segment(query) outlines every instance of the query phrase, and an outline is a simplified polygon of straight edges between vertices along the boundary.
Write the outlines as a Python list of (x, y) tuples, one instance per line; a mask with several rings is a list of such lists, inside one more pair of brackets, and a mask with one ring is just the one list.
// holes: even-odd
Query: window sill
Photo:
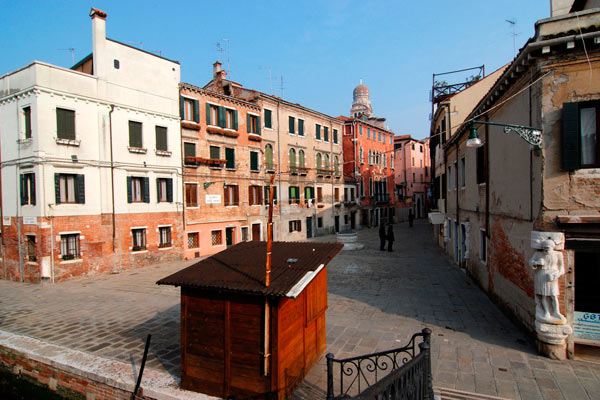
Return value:
[(228, 171), (234, 171), (234, 172), (238, 169), (236, 168), (224, 168)]
[(159, 149), (155, 150), (155, 154), (159, 156), (171, 157), (172, 153), (171, 151), (163, 150), (157, 150)]
[(200, 130), (201, 126), (198, 122), (192, 121), (185, 121), (185, 120), (181, 122), (182, 129), (183, 128), (194, 130)]
[(148, 250), (146, 249), (134, 250), (131, 248), (130, 247), (131, 252), (137, 254), (148, 253)]
[(128, 146), (128, 149), (130, 153), (146, 154), (147, 153), (147, 149), (145, 148), (141, 148)]
[(260, 170), (252, 170), (251, 168), (250, 172), (253, 173), (260, 173)]
[(17, 144), (22, 146), (24, 147), (28, 146), (32, 144), (33, 140), (32, 138), (22, 138), (24, 139), (19, 139), (17, 140)]
[(239, 207), (239, 205), (227, 205), (224, 207), (229, 208)]
[(167, 247), (161, 247), (159, 246), (158, 250), (161, 251), (171, 250), (173, 247), (174, 246), (170, 245)]
[(69, 264), (78, 263), (84, 261), (80, 258), (77, 259), (67, 260), (60, 261), (59, 264)]
[(29, 265), (39, 265), (37, 261), (27, 261), (26, 264)]
[(262, 141), (262, 140), (261, 136), (255, 133), (249, 133), (248, 135), (248, 139), (254, 141)]
[(69, 146), (74, 146), (79, 147), (81, 141), (79, 140), (72, 139), (58, 138), (58, 137), (54, 140), (56, 140), (56, 144), (66, 145)]

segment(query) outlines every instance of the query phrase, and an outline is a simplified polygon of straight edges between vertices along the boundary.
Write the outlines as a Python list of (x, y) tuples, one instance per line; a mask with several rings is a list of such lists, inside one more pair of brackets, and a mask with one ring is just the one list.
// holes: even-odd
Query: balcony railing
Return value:
[(375, 199), (376, 203), (389, 203), (390, 199), (390, 197), (388, 193), (376, 193), (375, 195)]

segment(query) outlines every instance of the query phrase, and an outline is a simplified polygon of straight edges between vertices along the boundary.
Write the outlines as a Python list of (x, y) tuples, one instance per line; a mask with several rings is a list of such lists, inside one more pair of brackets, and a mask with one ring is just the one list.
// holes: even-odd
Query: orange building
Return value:
[(407, 209), (412, 209), (415, 218), (424, 218), (429, 209), (430, 189), (431, 178), (430, 169), (431, 161), (430, 159), (429, 138), (421, 140), (414, 139), (409, 135), (403, 135), (394, 137), (395, 169), (395, 175), (397, 202), (396, 207), (403, 209), (403, 216), (409, 215)]

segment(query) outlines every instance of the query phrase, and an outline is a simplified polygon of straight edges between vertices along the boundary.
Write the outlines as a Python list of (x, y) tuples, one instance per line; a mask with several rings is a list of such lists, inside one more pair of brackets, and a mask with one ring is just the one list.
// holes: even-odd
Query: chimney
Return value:
[(226, 75), (226, 71), (222, 70), (221, 68), (222, 64), (218, 61), (216, 61), (213, 65), (213, 78), (216, 79), (225, 79)]
[(93, 75), (102, 78), (106, 78), (106, 67), (107, 63), (106, 58), (106, 20), (107, 14), (103, 11), (92, 7), (89, 15), (92, 20), (93, 57)]

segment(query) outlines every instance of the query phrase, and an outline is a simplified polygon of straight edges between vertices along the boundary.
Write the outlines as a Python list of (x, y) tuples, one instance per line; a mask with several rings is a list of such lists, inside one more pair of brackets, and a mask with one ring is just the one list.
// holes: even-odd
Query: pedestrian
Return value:
[(414, 213), (413, 215), (412, 209), (409, 209), (409, 213), (408, 217), (409, 223), (409, 227), (413, 227)]
[(379, 231), (380, 243), (380, 249), (381, 251), (385, 251), (386, 236), (385, 225), (386, 224), (382, 223), (381, 222)]
[(391, 223), (390, 223), (388, 227), (387, 235), (388, 245), (388, 252), (392, 252), (393, 251), (392, 248), (394, 240), (395, 240), (393, 231), (393, 227)]

